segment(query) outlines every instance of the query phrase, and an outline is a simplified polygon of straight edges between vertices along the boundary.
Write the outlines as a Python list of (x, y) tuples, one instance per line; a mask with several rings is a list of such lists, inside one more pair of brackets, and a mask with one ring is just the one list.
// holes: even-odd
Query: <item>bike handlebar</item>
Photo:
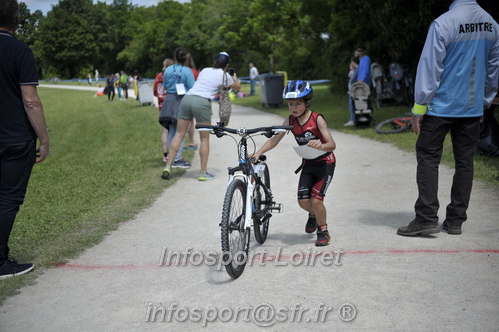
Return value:
[(275, 126), (261, 127), (248, 129), (243, 127), (237, 128), (230, 128), (218, 125), (200, 125), (196, 124), (195, 128), (201, 131), (211, 131), (219, 137), (223, 136), (225, 132), (242, 136), (250, 135), (255, 133), (262, 132), (262, 134), (269, 138), (278, 133), (287, 131), (293, 129), (293, 126)]

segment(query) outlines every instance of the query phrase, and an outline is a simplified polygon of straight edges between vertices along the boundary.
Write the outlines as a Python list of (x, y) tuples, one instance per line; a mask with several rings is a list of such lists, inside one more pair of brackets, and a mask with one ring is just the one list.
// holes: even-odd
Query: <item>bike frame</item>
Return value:
[[(216, 126), (196, 125), (197, 130), (219, 130), (215, 133), (219, 138), (226, 134), (218, 134), (224, 131), (241, 136), (238, 146), (239, 165), (228, 169), (228, 177), (227, 188), (234, 179), (240, 178), (246, 183), (246, 198), (245, 207), (246, 205), (244, 224), (245, 230), (254, 226), (253, 221), (254, 214), (253, 207), (254, 192), (256, 184), (260, 184), (265, 191), (266, 195), (271, 201), (271, 205), (275, 204), (272, 199), (272, 193), (262, 181), (258, 174), (263, 174), (266, 164), (263, 160), (259, 160), (255, 165), (248, 159), (247, 148), (247, 140), (251, 135), (264, 130), (272, 131), (271, 136), (278, 132), (284, 132), (292, 129), (292, 126), (283, 126), (260, 128), (249, 130), (245, 128), (232, 129), (221, 126)], [(270, 213), (269, 209), (282, 211), (282, 204), (277, 207), (273, 207), (267, 208), (259, 212), (255, 217), (260, 218), (267, 217)], [(242, 172), (236, 174), (238, 171)]]
[[(272, 195), (268, 188), (262, 183), (260, 178), (257, 173), (263, 172), (266, 166), (265, 161), (260, 161), (256, 164), (252, 164), (247, 155), (247, 135), (243, 133), (239, 145), (239, 149), (238, 153), (239, 157), (239, 166), (228, 168), (228, 176), (227, 188), (233, 180), (240, 178), (246, 183), (246, 208), (244, 222), (245, 229), (247, 229), (254, 226), (253, 222), (254, 206), (253, 208), (254, 191), (257, 183), (263, 187), (270, 198)], [(235, 173), (239, 171), (242, 173)], [(258, 213), (262, 215), (265, 213)]]

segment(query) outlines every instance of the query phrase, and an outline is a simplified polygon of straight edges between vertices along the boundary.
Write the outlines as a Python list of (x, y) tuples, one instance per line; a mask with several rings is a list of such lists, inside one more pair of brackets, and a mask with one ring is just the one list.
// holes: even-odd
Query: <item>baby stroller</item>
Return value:
[(388, 82), (385, 76), (385, 73), (382, 67), (377, 63), (372, 63), (371, 66), (372, 85), (373, 87), (375, 98), (378, 108), (381, 107), (382, 100), (390, 99), (391, 95), (388, 90)]
[(349, 91), (349, 94), (352, 99), (353, 104), (354, 108), (355, 118), (355, 126), (364, 125), (370, 126), (374, 124), (374, 120), (373, 109), (372, 109), (369, 96), (370, 96), (370, 88), (365, 82), (360, 81), (353, 84), (352, 85)]

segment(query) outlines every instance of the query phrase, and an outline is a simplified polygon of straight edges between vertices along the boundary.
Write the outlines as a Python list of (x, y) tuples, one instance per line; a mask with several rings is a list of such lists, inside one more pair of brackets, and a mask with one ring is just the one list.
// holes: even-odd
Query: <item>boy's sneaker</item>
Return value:
[(170, 178), (171, 170), (171, 166), (167, 164), (163, 170), (161, 177), (163, 179), (168, 179)]
[(331, 240), (330, 236), (327, 229), (327, 225), (322, 225), (324, 226), (320, 226), (317, 231), (317, 239), (315, 245), (316, 246), (326, 246), (330, 244)]
[(198, 180), (201, 181), (208, 181), (213, 179), (214, 177), (210, 174), (207, 172), (201, 172), (199, 175)]
[(313, 215), (309, 214), (309, 217), (307, 222), (305, 228), (306, 233), (312, 233), (316, 231), (317, 230), (317, 226), (316, 217)]
[(187, 169), (191, 167), (191, 164), (187, 162), (182, 160), (177, 160), (179, 161), (174, 161), (172, 165), (170, 166), (173, 168), (180, 168)]
[(14, 276), (21, 275), (30, 272), (34, 267), (34, 265), (30, 263), (22, 264), (17, 263), (16, 261), (11, 259), (7, 259), (5, 262), (0, 265), (0, 279), (8, 278)]

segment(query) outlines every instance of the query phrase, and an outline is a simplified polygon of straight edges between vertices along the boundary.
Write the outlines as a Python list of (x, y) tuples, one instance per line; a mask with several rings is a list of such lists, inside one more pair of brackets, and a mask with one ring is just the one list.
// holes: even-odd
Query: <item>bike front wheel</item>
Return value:
[(224, 200), (221, 225), (221, 235), (222, 257), (224, 265), (228, 274), (235, 279), (239, 277), (243, 272), (248, 259), (250, 235), (250, 228), (245, 229), (246, 193), (246, 185), (241, 179), (236, 179), (229, 184)]
[[(265, 169), (260, 178), (263, 184), (264, 184), (268, 191), (265, 191), (265, 188), (259, 184), (255, 185), (254, 205), (255, 213), (265, 210), (269, 211), (272, 205), (272, 198), (270, 194), (270, 179), (269, 170), (267, 165), (265, 165)], [(258, 243), (263, 244), (266, 240), (268, 232), (269, 226), (270, 217), (270, 212), (260, 218), (253, 218), (254, 228), (254, 232), (255, 238)]]
[(380, 122), (375, 128), (377, 133), (382, 134), (387, 134), (400, 133), (410, 129), (412, 126), (411, 119), (413, 118), (409, 117), (398, 117), (390, 119)]

